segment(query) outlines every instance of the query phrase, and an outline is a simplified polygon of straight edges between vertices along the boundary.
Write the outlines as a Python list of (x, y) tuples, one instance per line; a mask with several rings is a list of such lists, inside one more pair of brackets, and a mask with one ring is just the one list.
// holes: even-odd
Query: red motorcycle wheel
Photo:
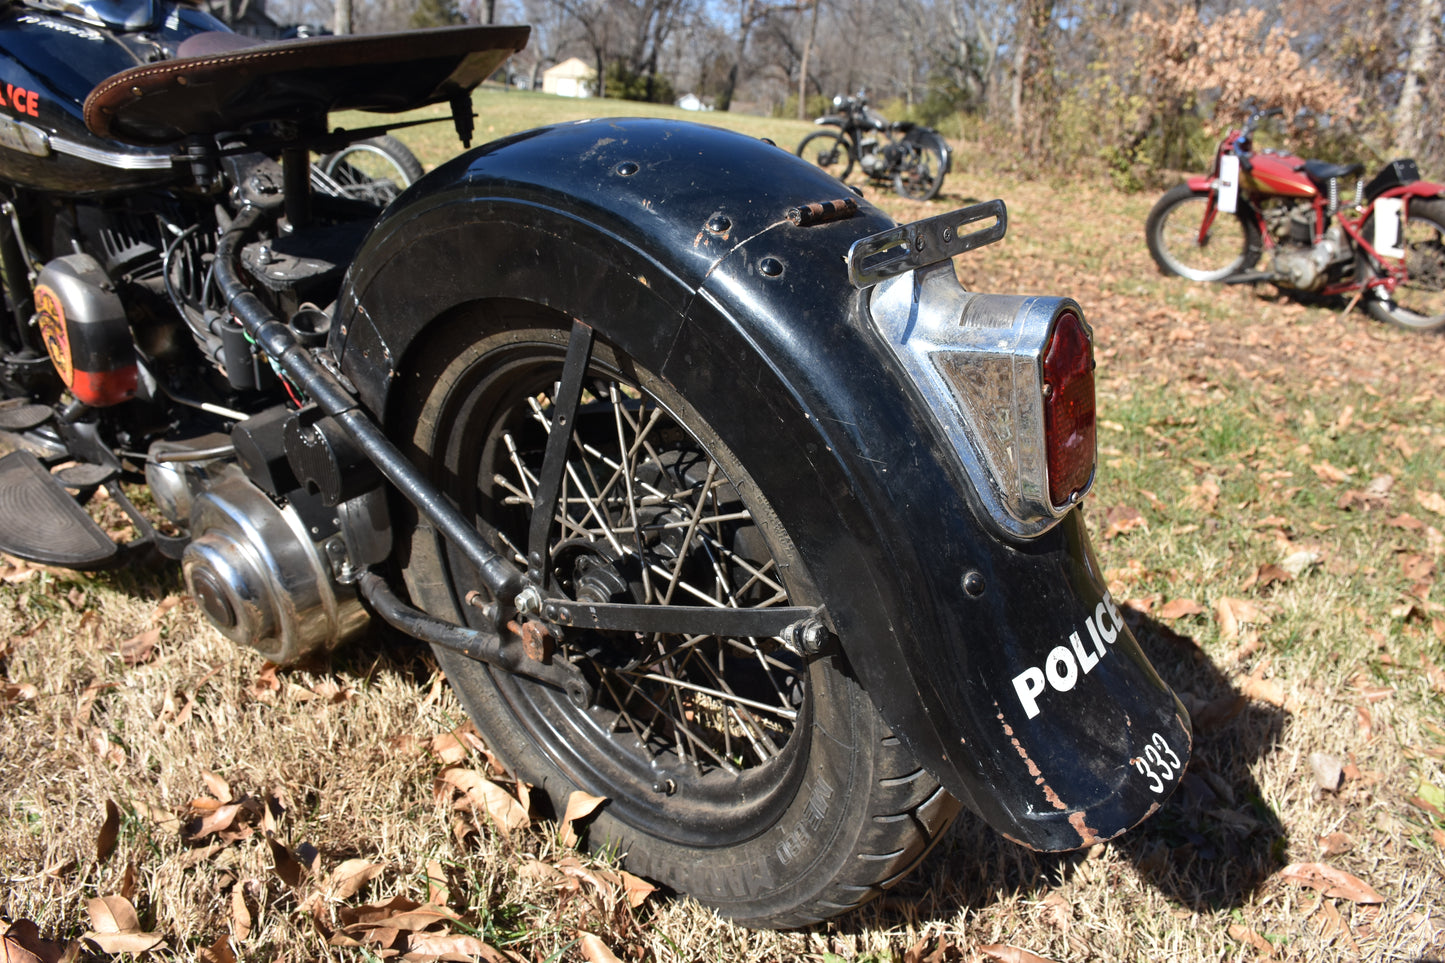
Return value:
[[(1445, 199), (1413, 200), (1409, 205), (1402, 246), (1405, 251), (1406, 280), (1388, 294), (1383, 287), (1367, 292), (1363, 302), (1368, 313), (1377, 320), (1417, 330), (1445, 330)], [(1364, 281), (1380, 275), (1381, 271), (1362, 251), (1357, 256), (1357, 275)], [(1367, 219), (1362, 231), (1366, 238), (1373, 238), (1373, 219)], [(1390, 259), (1392, 267), (1399, 264), (1399, 259)]]
[(1178, 185), (1164, 194), (1151, 211), (1146, 224), (1146, 238), (1151, 255), (1162, 273), (1201, 282), (1217, 282), (1253, 268), (1258, 261), (1262, 250), (1261, 236), (1257, 225), (1246, 209), (1234, 214), (1216, 213), (1212, 224), (1201, 240), (1200, 231), (1212, 192), (1192, 190), (1188, 185)]

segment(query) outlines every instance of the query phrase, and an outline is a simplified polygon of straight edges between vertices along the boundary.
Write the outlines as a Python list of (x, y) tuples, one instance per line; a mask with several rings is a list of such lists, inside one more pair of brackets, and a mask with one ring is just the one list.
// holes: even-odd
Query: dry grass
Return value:
[[(966, 283), (983, 290), (1073, 293), (1085, 306), (1099, 339), (1103, 469), (1088, 512), (1104, 564), (1152, 660), (1196, 710), (1198, 748), (1181, 790), (1160, 814), (1118, 843), (1063, 857), (1037, 857), (965, 818), (914, 875), (876, 905), (810, 933), (743, 932), (687, 901), (650, 897), (632, 911), (602, 864), (570, 863), (551, 823), (507, 833), (489, 825), (458, 835), (451, 792), (434, 792), (445, 764), (432, 741), (465, 721), (421, 646), (379, 637), (340, 653), (331, 664), (274, 676), (205, 627), (193, 607), (164, 603), (179, 590), (171, 570), (93, 576), (0, 564), (0, 850), (0, 921), (34, 920), (47, 936), (73, 939), (92, 927), (86, 899), (129, 892), (142, 929), (162, 936), (156, 959), (376, 959), (376, 949), (327, 946), (345, 912), (401, 894), (421, 904), (438, 869), (462, 930), (528, 960), (601, 958), (581, 937), (591, 932), (625, 960), (975, 960), (992, 944), (1012, 944), (1053, 960), (1410, 960), (1445, 957), (1445, 819), (1426, 808), (1445, 793), (1445, 612), (1439, 603), (1445, 503), (1445, 338), (1394, 331), (1331, 307), (1303, 307), (1244, 289), (1204, 288), (1158, 278), (1144, 250), (1141, 226), (1151, 198), (1126, 197), (1076, 183), (1021, 182), (973, 162), (966, 147), (939, 203), (914, 206), (870, 193), (904, 220), (997, 195), (1011, 203), (1011, 237), (960, 262)], [(1326, 863), (1379, 892), (1380, 904), (1319, 892), (1278, 874), (1289, 863)], [(179, 821), (228, 796), (249, 801), (226, 841), (187, 842)], [(355, 857), (384, 867), (362, 891), (341, 899), (311, 898), (338, 865)], [(111, 799), (121, 815), (116, 850), (101, 862), (95, 847)], [(1318, 788), (1312, 753), (1344, 764), (1338, 790)], [(313, 875), (295, 869), (315, 848)], [(474, 750), (460, 765), (486, 768)], [(143, 635), (160, 630), (147, 658)]]

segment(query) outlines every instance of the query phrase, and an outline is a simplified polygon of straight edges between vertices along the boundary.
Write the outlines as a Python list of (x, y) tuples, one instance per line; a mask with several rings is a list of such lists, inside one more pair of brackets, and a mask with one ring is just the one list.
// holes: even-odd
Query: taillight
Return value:
[(1044, 426), (1049, 499), (1054, 506), (1062, 507), (1087, 488), (1094, 472), (1096, 453), (1096, 421), (1092, 341), (1079, 316), (1073, 310), (1060, 313), (1043, 355)]

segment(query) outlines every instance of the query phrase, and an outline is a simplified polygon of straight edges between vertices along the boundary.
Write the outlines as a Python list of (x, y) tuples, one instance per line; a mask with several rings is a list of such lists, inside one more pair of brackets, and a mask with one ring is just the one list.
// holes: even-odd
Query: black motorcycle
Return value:
[[(179, 561), (187, 589), (219, 632), (282, 665), (331, 651), (379, 619), (429, 644), (490, 746), (560, 811), (577, 788), (607, 799), (586, 829), (586, 843), (750, 926), (801, 926), (866, 902), (918, 861), (963, 805), (1024, 846), (1061, 851), (1112, 838), (1154, 811), (1177, 785), (1192, 739), (1185, 710), (1149, 666), (1104, 585), (1078, 510), (1095, 468), (1092, 335), (1072, 299), (971, 294), (958, 284), (950, 257), (1004, 236), (1007, 212), (999, 201), (902, 226), (771, 143), (700, 125), (616, 118), (526, 131), (462, 153), (387, 203), (313, 190), (309, 161), (399, 126), (331, 130), (329, 111), (399, 112), (444, 102), (463, 144), (473, 132), (472, 90), (528, 39), (526, 27), (483, 26), (251, 45), (193, 6), (164, 0), (32, 0), (0, 6), (0, 268), (5, 297), (0, 325), (0, 551), (46, 564), (96, 571), (158, 553)], [(128, 515), (136, 537), (115, 543), (85, 506), (101, 490)]]
[(819, 131), (805, 137), (796, 149), (797, 156), (810, 160), (842, 180), (847, 178), (856, 163), (872, 181), (892, 182), (897, 194), (919, 200), (929, 200), (936, 196), (951, 165), (951, 151), (945, 139), (931, 128), (909, 122), (890, 122), (868, 106), (866, 97), (861, 91), (854, 97), (836, 96), (833, 101), (834, 112), (815, 119), (815, 124), (839, 127), (839, 131)]

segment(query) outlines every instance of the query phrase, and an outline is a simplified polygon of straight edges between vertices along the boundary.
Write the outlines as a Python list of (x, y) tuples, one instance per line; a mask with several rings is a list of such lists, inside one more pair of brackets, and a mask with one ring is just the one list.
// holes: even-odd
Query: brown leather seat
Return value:
[(295, 121), (305, 129), (324, 130), (327, 112), (350, 109), (396, 113), (447, 100), (470, 91), (527, 42), (530, 27), (522, 26), (466, 26), (361, 36), (327, 37), (257, 44), (232, 34), (208, 33), (188, 39), (191, 55), (129, 69), (104, 80), (88, 96), (83, 109), (87, 126), (97, 135), (139, 145), (167, 145), (190, 136), (235, 131), (264, 121)]

